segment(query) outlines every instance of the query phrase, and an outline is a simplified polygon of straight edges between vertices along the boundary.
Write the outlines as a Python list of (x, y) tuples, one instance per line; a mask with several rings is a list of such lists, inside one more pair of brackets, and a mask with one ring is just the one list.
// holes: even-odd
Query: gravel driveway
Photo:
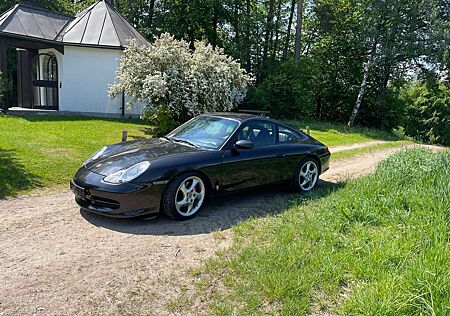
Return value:
[[(292, 195), (281, 190), (248, 193), (244, 199), (239, 195), (226, 196), (213, 200), (193, 221), (177, 222), (162, 216), (152, 220), (117, 220), (95, 216), (81, 211), (73, 201), (73, 196), (68, 190), (60, 191), (42, 190), (31, 195), (18, 198), (0, 201), (0, 300), (0, 316), (33, 315), (131, 315), (139, 314), (152, 315), (167, 314), (166, 303), (183, 289), (177, 289), (177, 278), (188, 278), (187, 269), (197, 266), (216, 251), (227, 246), (231, 240), (229, 227), (252, 216), (262, 216), (281, 209)], [(371, 172), (377, 163), (397, 149), (390, 149), (372, 154), (363, 155), (347, 161), (332, 162), (330, 171), (323, 176), (323, 181), (334, 182)]]

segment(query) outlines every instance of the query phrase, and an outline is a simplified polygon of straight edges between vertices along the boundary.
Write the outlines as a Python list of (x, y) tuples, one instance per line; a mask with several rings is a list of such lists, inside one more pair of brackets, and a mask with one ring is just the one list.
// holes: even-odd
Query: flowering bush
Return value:
[(203, 42), (196, 42), (194, 51), (189, 49), (189, 44), (183, 40), (177, 40), (167, 33), (160, 36), (151, 47), (141, 47), (132, 41), (120, 60), (120, 64), (117, 74), (117, 83), (111, 86), (109, 91), (110, 97), (114, 98), (124, 92), (130, 98), (129, 107), (138, 102), (146, 104), (147, 108), (146, 112), (153, 115), (160, 109), (169, 110), (175, 121), (181, 123), (196, 115), (206, 112), (217, 111), (229, 111), (242, 102), (246, 94), (251, 78), (240, 66), (238, 62), (224, 54), (223, 49), (215, 49)]

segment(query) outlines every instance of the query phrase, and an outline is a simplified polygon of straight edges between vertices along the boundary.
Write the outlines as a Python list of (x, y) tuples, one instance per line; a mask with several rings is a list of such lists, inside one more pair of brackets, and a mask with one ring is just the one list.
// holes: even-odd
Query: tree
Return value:
[(183, 40), (177, 40), (169, 34), (162, 34), (160, 38), (156, 39), (152, 47), (140, 47), (133, 41), (120, 60), (120, 66), (118, 70), (117, 83), (110, 88), (110, 96), (114, 98), (124, 92), (131, 100), (130, 106), (134, 103), (138, 102), (146, 104), (149, 109), (154, 111), (161, 108), (168, 109), (172, 114), (175, 121), (181, 123), (198, 114), (211, 111), (229, 111), (243, 101), (246, 91), (251, 79), (234, 59), (224, 54), (223, 49), (216, 49), (200, 40), (195, 42), (195, 50), (190, 50), (189, 43)]
[(268, 0), (267, 4), (268, 6), (268, 11), (267, 16), (265, 33), (263, 50), (262, 65), (264, 69), (267, 67), (267, 60), (269, 47), (270, 43), (272, 40), (272, 36), (274, 13), (274, 4), (275, 0)]
[(301, 48), (302, 26), (303, 18), (303, 0), (298, 0), (297, 5), (297, 22), (296, 26), (295, 47), (295, 61), (297, 62), (300, 60)]
[(365, 92), (366, 89), (369, 72), (372, 61), (373, 56), (375, 53), (376, 48), (376, 44), (375, 44), (373, 49), (370, 54), (366, 63), (364, 66), (363, 77), (358, 95), (355, 106), (353, 110), (350, 118), (348, 123), (348, 127), (352, 127), (354, 124), (356, 117), (359, 112), (361, 105)]
[(433, 76), (424, 82), (417, 82), (408, 84), (401, 89), (399, 98), (407, 107), (407, 119), (404, 126), (407, 134), (421, 141), (450, 145), (450, 88), (438, 80)]
[(292, 0), (291, 3), (291, 7), (290, 7), (288, 23), (287, 27), (287, 31), (284, 48), (283, 53), (283, 60), (285, 60), (287, 59), (290, 41), (290, 36), (291, 32), (292, 24), (295, 8), (296, 0)]
[[(432, 56), (436, 54), (436, 45), (439, 41), (435, 35), (440, 34), (435, 30), (439, 29), (438, 18), (441, 7), (442, 0), (418, 0), (414, 1), (400, 0), (389, 0), (385, 1), (375, 0), (369, 0), (362, 2), (365, 8), (362, 12), (363, 21), (360, 26), (362, 34), (367, 34), (365, 42), (369, 44), (375, 40), (376, 44), (371, 51), (368, 63), (373, 62), (376, 66), (372, 72), (363, 73), (367, 85), (367, 80), (372, 81), (373, 90), (376, 90), (373, 105), (380, 108), (384, 108), (387, 97), (389, 82), (397, 77), (402, 77), (422, 63), (432, 60)], [(349, 121), (349, 126), (353, 124), (361, 104), (360, 96), (364, 95), (363, 83), (361, 87), (356, 104)], [(372, 111), (375, 115), (377, 111)], [(435, 25), (438, 27), (430, 27)]]

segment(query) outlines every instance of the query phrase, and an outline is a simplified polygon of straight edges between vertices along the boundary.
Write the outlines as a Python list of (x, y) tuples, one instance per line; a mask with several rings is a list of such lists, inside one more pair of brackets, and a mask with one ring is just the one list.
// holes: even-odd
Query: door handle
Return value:
[(282, 158), (286, 157), (286, 155), (282, 153), (278, 153), (277, 156), (278, 158)]

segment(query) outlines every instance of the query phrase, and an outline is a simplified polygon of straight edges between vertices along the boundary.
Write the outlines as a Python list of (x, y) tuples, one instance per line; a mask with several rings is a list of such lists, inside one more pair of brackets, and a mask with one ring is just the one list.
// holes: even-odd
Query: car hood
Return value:
[(151, 138), (149, 139), (121, 143), (114, 145), (108, 146), (104, 154), (97, 159), (86, 164), (86, 168), (93, 172), (107, 176), (117, 171), (125, 169), (143, 161), (150, 161), (166, 157), (177, 155), (184, 155), (202, 150), (186, 145), (169, 141), (165, 139), (155, 139)]

